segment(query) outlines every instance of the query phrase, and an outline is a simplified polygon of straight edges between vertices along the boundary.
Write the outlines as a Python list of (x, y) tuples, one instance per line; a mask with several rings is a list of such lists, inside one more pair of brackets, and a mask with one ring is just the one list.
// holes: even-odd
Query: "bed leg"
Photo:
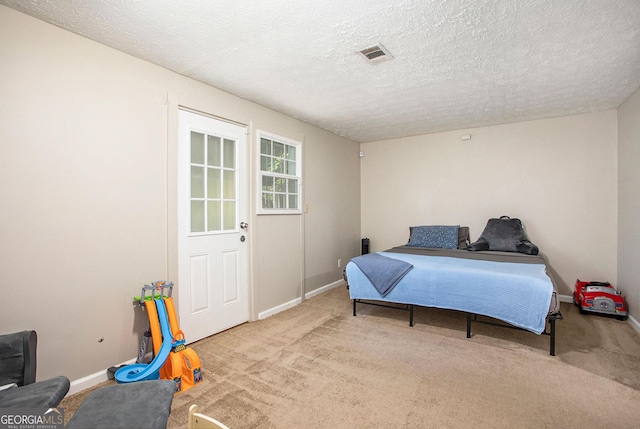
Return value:
[(413, 321), (414, 315), (414, 305), (412, 304), (409, 305), (410, 315), (410, 327), (413, 327), (414, 325), (414, 319)]
[(555, 319), (551, 319), (549, 320), (551, 328), (550, 337), (550, 354), (551, 356), (555, 356)]
[(471, 327), (472, 317), (471, 313), (467, 313), (467, 338), (471, 338)]
[(355, 318), (356, 314), (356, 299), (353, 299), (353, 315)]

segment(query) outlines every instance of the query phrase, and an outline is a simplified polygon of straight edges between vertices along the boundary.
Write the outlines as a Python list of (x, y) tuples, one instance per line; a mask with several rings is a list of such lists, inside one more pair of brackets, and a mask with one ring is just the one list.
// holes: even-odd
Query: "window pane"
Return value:
[(271, 141), (267, 139), (263, 138), (261, 138), (261, 149), (260, 153), (263, 154), (270, 155), (272, 154), (271, 147)]
[(220, 201), (207, 201), (207, 227), (208, 231), (221, 231), (221, 222), (222, 216), (221, 209), (221, 205)]
[(265, 156), (261, 156), (261, 165), (260, 167), (261, 171), (270, 172), (272, 171), (272, 168), (271, 157)]
[(235, 199), (236, 193), (236, 179), (235, 181), (236, 173), (234, 170), (224, 170), (223, 177), (224, 177), (223, 188), (224, 188), (223, 195), (223, 199)]
[(224, 167), (229, 168), (235, 168), (235, 140), (224, 139)]
[(208, 136), (207, 164), (211, 166), (221, 166), (221, 141), (220, 137), (214, 136)]
[(286, 159), (293, 160), (297, 159), (296, 158), (296, 146), (286, 145)]
[(204, 232), (205, 230), (204, 223), (205, 225), (204, 206), (204, 201), (191, 201), (191, 232)]
[(262, 190), (265, 191), (273, 191), (274, 185), (274, 178), (269, 176), (263, 176), (262, 179)]
[(265, 208), (273, 208), (273, 194), (264, 192), (262, 194), (262, 207)]
[(191, 131), (191, 163), (204, 164), (204, 134)]
[(298, 196), (296, 195), (289, 195), (288, 200), (289, 198), (289, 208), (292, 209), (297, 209), (298, 207)]
[(296, 175), (296, 162), (294, 161), (286, 161), (286, 169), (285, 173), (289, 175)]
[(191, 198), (204, 198), (204, 167), (197, 167), (191, 166)]
[(288, 179), (280, 178), (275, 178), (275, 192), (279, 192), (283, 193), (286, 192), (286, 180)]
[(286, 208), (286, 195), (284, 194), (275, 194), (275, 208)]
[(279, 158), (274, 158), (273, 161), (273, 172), (280, 173), (284, 173), (284, 160)]
[(297, 194), (298, 192), (298, 180), (294, 179), (288, 179), (287, 190), (288, 193), (291, 194)]
[(284, 158), (284, 152), (285, 146), (283, 143), (275, 142), (274, 140), (273, 145), (273, 156), (275, 157)]
[(221, 198), (221, 170), (217, 168), (207, 168), (207, 198), (217, 199)]
[(223, 204), (223, 211), (224, 225), (223, 230), (232, 230), (236, 229), (236, 203), (233, 201), (225, 201)]

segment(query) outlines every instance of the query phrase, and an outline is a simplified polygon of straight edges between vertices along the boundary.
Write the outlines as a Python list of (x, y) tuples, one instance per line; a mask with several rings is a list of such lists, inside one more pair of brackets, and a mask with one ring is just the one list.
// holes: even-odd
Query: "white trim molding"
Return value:
[(265, 319), (278, 313), (284, 311), (297, 305), (302, 302), (302, 298), (297, 298), (290, 301), (262, 312), (258, 313), (258, 319), (261, 320)]
[(320, 287), (305, 294), (305, 299), (308, 299), (321, 294), (341, 285), (345, 285), (346, 287), (346, 282), (343, 280), (339, 280), (330, 284)]

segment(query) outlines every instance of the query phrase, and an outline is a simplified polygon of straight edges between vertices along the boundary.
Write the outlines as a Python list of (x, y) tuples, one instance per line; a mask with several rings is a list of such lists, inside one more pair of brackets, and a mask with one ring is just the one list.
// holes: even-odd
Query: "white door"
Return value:
[(180, 109), (179, 117), (178, 182), (178, 287), (180, 327), (184, 333), (187, 342), (192, 342), (245, 322), (249, 320), (248, 283), (248, 267), (246, 233), (247, 226), (246, 139), (246, 128)]

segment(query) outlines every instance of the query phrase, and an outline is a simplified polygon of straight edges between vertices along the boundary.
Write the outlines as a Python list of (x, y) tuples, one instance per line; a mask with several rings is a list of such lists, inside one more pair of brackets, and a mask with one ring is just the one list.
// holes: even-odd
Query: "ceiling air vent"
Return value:
[(393, 59), (393, 57), (385, 47), (378, 43), (377, 45), (366, 48), (362, 50), (358, 51), (370, 64), (375, 64)]

